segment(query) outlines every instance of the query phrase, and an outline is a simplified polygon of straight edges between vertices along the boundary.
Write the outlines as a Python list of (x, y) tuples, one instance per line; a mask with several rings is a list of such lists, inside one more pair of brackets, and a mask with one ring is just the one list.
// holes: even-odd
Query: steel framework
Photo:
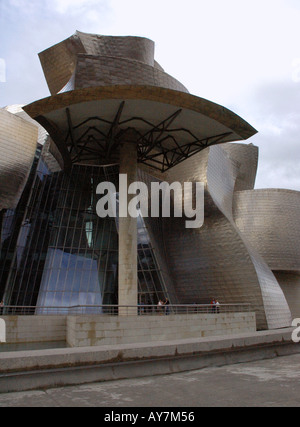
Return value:
[[(113, 121), (110, 121), (97, 116), (90, 117), (79, 123), (74, 125), (72, 119), (70, 109), (65, 109), (68, 126), (68, 130), (64, 140), (64, 145), (67, 149), (69, 153), (71, 163), (82, 163), (87, 161), (92, 162), (96, 161), (100, 164), (109, 163), (115, 155), (124, 134), (131, 126), (135, 129), (137, 136), (137, 144), (138, 162), (142, 163), (164, 172), (206, 148), (224, 141), (224, 143), (233, 132), (228, 132), (208, 137), (203, 137), (199, 138), (188, 129), (181, 127), (171, 127), (183, 110), (181, 108), (157, 124), (152, 123), (139, 116), (134, 116), (121, 122), (121, 118), (125, 103), (124, 100), (120, 105)], [(133, 126), (137, 123), (142, 123), (148, 130), (140, 130), (140, 126)], [(186, 142), (181, 143), (183, 135)], [(95, 122), (100, 124), (95, 126)]]

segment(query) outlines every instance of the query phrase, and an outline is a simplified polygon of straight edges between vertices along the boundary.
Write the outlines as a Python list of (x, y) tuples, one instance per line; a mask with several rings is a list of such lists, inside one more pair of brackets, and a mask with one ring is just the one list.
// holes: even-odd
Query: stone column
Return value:
[[(120, 178), (119, 199), (120, 203), (119, 220), (119, 269), (118, 274), (119, 292), (119, 306), (134, 306), (131, 308), (119, 308), (119, 316), (137, 315), (137, 300), (138, 292), (137, 269), (137, 219), (128, 214), (128, 204), (135, 195), (128, 195), (128, 189), (130, 184), (137, 181), (137, 137), (134, 130), (130, 130), (125, 133), (120, 144), (120, 175), (123, 174)], [(127, 178), (127, 182), (123, 179)]]

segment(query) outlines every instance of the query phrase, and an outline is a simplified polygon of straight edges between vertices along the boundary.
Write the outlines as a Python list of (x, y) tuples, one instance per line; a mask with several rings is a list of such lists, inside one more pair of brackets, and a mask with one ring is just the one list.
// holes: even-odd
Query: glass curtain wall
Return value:
[[(9, 209), (5, 211), (2, 211), (2, 225), (0, 235), (1, 239), (0, 244), (0, 298), (4, 300), (4, 295), (11, 272), (13, 270), (14, 260), (16, 260), (19, 237), (22, 226), (26, 227), (25, 214), (27, 204), (31, 194), (31, 189), (33, 185), (42, 150), (42, 146), (38, 145), (33, 163), (27, 183), (16, 209)], [(5, 302), (9, 302), (11, 299), (5, 299)]]
[[(96, 192), (97, 185), (103, 181), (110, 181), (118, 188), (119, 171), (118, 166), (102, 167), (74, 165), (69, 173), (63, 172), (51, 172), (41, 157), (31, 188), (25, 210), (23, 204), (22, 221), (18, 228), (17, 240), (8, 253), (2, 255), (0, 269), (1, 285), (4, 290), (5, 305), (23, 306), (56, 307), (61, 312), (62, 307), (85, 306), (88, 313), (88, 306), (111, 305), (118, 304), (118, 231), (116, 218), (99, 218), (96, 212), (96, 206), (98, 199)], [(138, 217), (138, 265), (139, 303), (155, 305), (159, 299), (168, 297), (146, 227), (143, 218)], [(10, 246), (10, 238), (7, 230), (12, 227), (12, 214), (8, 212), (3, 216), (2, 237)], [(16, 229), (13, 233), (16, 241)]]

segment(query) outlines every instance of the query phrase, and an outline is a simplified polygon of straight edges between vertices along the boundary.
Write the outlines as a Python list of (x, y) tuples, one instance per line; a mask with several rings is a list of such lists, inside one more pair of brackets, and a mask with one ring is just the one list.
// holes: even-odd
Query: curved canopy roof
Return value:
[(25, 111), (48, 131), (63, 158), (65, 168), (70, 167), (72, 163), (81, 163), (103, 165), (119, 162), (119, 145), (126, 129), (135, 129), (138, 155), (138, 161), (163, 172), (211, 145), (248, 139), (258, 131), (233, 112), (213, 102), (183, 92), (152, 86), (123, 85), (119, 86), (105, 86), (79, 89), (55, 95), (35, 102), (24, 107)]

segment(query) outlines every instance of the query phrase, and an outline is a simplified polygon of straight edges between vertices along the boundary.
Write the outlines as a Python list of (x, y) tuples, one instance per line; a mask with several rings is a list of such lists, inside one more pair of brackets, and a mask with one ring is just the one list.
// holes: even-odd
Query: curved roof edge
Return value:
[(257, 130), (239, 116), (228, 109), (220, 105), (202, 98), (186, 93), (174, 90), (159, 87), (149, 86), (116, 85), (104, 87), (102, 86), (79, 89), (51, 96), (34, 102), (23, 107), (24, 111), (33, 118), (46, 114), (54, 110), (57, 110), (75, 104), (103, 99), (134, 99), (154, 101), (164, 103), (191, 110), (211, 118), (233, 130), (240, 138), (245, 140), (256, 134)]

